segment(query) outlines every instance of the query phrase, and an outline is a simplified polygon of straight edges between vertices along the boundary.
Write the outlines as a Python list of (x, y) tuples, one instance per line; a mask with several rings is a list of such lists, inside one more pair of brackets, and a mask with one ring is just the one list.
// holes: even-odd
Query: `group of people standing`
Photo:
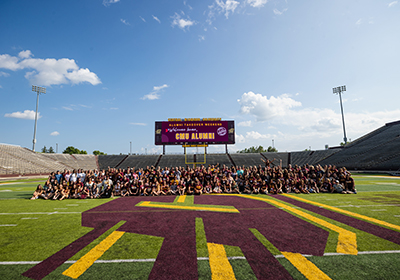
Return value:
[(31, 199), (39, 199), (37, 198), (60, 200), (66, 199), (105, 198), (120, 196), (141, 196), (180, 195), (195, 195), (217, 193), (273, 194), (288, 193), (356, 193), (355, 184), (350, 172), (344, 167), (311, 165), (295, 166), (290, 165), (286, 168), (271, 165), (270, 161), (265, 161), (265, 165), (245, 167), (245, 166), (231, 167), (216, 165), (189, 167), (168, 167), (162, 168), (153, 166), (139, 169), (131, 168), (123, 169), (109, 168), (105, 170), (77, 170), (51, 173), (44, 185), (38, 185)]

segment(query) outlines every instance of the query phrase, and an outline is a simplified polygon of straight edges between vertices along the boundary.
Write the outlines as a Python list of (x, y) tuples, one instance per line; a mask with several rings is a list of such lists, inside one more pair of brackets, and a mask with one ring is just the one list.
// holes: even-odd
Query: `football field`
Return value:
[(152, 197), (129, 197), (109, 199), (48, 201), (42, 200), (29, 200), (38, 183), (45, 180), (36, 180), (0, 183), (0, 279), (332, 279), (400, 279), (400, 177), (354, 175), (358, 194), (228, 195), (174, 196)]

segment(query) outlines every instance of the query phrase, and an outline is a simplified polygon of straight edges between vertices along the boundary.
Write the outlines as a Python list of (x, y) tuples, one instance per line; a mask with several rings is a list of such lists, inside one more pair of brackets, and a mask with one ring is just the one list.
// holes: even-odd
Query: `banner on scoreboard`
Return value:
[(174, 119), (174, 121), (161, 121), (155, 123), (155, 145), (175, 145), (198, 144), (200, 145), (205, 144), (235, 144), (235, 140), (234, 121), (214, 120), (210, 121), (206, 120), (186, 121), (185, 120), (179, 121)]

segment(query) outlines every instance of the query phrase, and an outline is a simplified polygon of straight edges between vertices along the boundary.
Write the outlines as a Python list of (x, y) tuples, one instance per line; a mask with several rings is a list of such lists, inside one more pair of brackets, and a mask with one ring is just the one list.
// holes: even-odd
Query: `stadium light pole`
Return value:
[(32, 86), (32, 91), (36, 92), (37, 94), (36, 109), (35, 120), (34, 131), (33, 142), (33, 146), (32, 151), (35, 151), (36, 137), (37, 123), (38, 107), (39, 97), (40, 93), (46, 94), (46, 88), (37, 86)]
[(334, 94), (338, 94), (340, 98), (340, 104), (341, 108), (342, 120), (344, 135), (344, 144), (347, 144), (347, 140), (345, 126), (344, 116), (343, 109), (341, 94), (342, 92), (346, 91), (346, 86), (344, 85), (345, 86), (341, 86), (333, 88), (333, 92)]

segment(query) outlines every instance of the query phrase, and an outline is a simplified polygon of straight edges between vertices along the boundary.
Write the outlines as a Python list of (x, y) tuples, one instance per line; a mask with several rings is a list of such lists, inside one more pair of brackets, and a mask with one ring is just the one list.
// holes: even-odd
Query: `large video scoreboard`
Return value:
[(195, 118), (193, 119), (168, 119), (168, 121), (159, 121), (155, 122), (155, 145), (197, 145), (220, 144), (235, 144), (235, 134), (234, 121), (224, 120), (216, 118), (207, 118), (199, 119)]

